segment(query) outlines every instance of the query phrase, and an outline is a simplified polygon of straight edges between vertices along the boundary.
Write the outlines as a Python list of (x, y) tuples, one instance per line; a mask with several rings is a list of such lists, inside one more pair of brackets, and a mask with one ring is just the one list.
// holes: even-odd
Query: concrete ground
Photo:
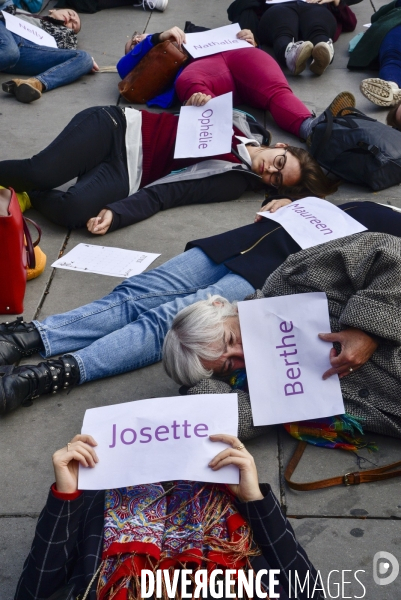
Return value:
[[(372, 560), (377, 551), (388, 551), (401, 561), (401, 506), (400, 483), (397, 479), (358, 487), (341, 487), (311, 492), (293, 492), (283, 482), (283, 470), (296, 444), (281, 427), (272, 428), (269, 435), (250, 442), (246, 446), (255, 454), (261, 482), (270, 482), (290, 517), (299, 539), (322, 574), (327, 598), (366, 598), (370, 600), (392, 600), (401, 597), (401, 577), (388, 586), (375, 584), (372, 575)], [(36, 520), (53, 481), (51, 454), (80, 431), (84, 411), (91, 407), (151, 397), (177, 395), (177, 386), (166, 377), (160, 363), (139, 371), (78, 387), (69, 395), (62, 393), (36, 401), (32, 407), (21, 409), (0, 420), (0, 600), (11, 600), (33, 536)], [(92, 237), (85, 231), (70, 232), (49, 223), (31, 209), (29, 216), (39, 222), (43, 229), (42, 247), (48, 258), (46, 271), (41, 277), (27, 284), (24, 319), (40, 318), (72, 309), (105, 295), (117, 284), (116, 278), (52, 269), (50, 265), (64, 249), (69, 250), (81, 241), (162, 253), (156, 265), (183, 251), (188, 240), (222, 232), (251, 222), (261, 200), (260, 196), (252, 194), (231, 203), (179, 208), (158, 214), (149, 220), (101, 238)], [(86, 76), (68, 87), (57, 89), (30, 105), (19, 104), (14, 98), (2, 94), (0, 106), (0, 159), (27, 157), (44, 148), (78, 111), (93, 105), (117, 104), (120, 100), (117, 88), (118, 76), (115, 72)], [(89, 51), (101, 66), (115, 65), (121, 54), (125, 42), (134, 30), (146, 32), (162, 31), (176, 24), (183, 27), (185, 20), (213, 28), (227, 24), (226, 9), (231, 0), (171, 0), (165, 13), (152, 13), (128, 7), (82, 16), (80, 47)], [(346, 68), (348, 43), (354, 34), (344, 34), (337, 43), (334, 63), (320, 79), (307, 71), (297, 78), (288, 76), (294, 91), (316, 114), (324, 109), (338, 91), (348, 90), (355, 94), (358, 108), (384, 122), (386, 111), (368, 102), (359, 92), (359, 84), (369, 73), (349, 72)], [(307, 481), (348, 472), (357, 469), (355, 456), (343, 452), (309, 447), (294, 477), (298, 481)], [(401, 207), (401, 191), (398, 186), (376, 194), (357, 186), (343, 185), (331, 199), (336, 204), (350, 199), (378, 201)], [(377, 465), (401, 459), (400, 441), (370, 435), (379, 444), (379, 452), (368, 457)], [(373, 10), (371, 1), (365, 0), (354, 7), (358, 20), (356, 33), (362, 31)], [(269, 114), (257, 114), (273, 132), (274, 141), (298, 142), (290, 135), (277, 129)], [(385, 0), (374, 0), (376, 10)], [(0, 75), (0, 83), (10, 78), (6, 75)]]

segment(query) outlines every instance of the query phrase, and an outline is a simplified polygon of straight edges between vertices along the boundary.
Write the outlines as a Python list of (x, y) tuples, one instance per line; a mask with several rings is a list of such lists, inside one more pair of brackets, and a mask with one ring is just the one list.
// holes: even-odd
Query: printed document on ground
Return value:
[(225, 26), (202, 32), (186, 34), (186, 43), (182, 44), (193, 58), (198, 58), (236, 49), (245, 48), (252, 48), (253, 46), (246, 41), (238, 39), (237, 36), (241, 29), (238, 23)]
[(119, 248), (80, 243), (69, 252), (54, 262), (51, 266), (62, 269), (113, 276), (123, 278), (127, 278), (142, 273), (160, 254), (121, 249)]
[(6, 28), (13, 33), (39, 45), (50, 47), (57, 48), (57, 44), (55, 38), (42, 29), (5, 11), (1, 11), (5, 21)]

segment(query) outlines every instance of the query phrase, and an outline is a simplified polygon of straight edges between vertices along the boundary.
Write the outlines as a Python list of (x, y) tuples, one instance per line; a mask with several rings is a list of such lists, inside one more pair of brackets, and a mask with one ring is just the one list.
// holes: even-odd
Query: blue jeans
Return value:
[(382, 80), (395, 82), (401, 89), (401, 24), (388, 32), (385, 37), (381, 45), (379, 54), (380, 66), (379, 76)]
[(63, 353), (72, 353), (79, 365), (81, 383), (137, 369), (161, 360), (163, 342), (175, 316), (181, 309), (199, 300), (206, 299), (209, 294), (219, 294), (230, 301), (241, 300), (254, 291), (254, 287), (242, 277), (233, 273), (224, 265), (214, 263), (200, 248), (193, 248), (152, 270), (130, 278), (118, 285), (110, 294), (99, 300), (66, 313), (49, 317), (42, 322), (34, 321), (35, 325), (40, 333), (45, 349), (43, 356), (48, 357)]
[(67, 50), (42, 46), (36, 44), (7, 30), (4, 23), (0, 20), (0, 71), (7, 73), (29, 76), (35, 76), (43, 85), (46, 91), (71, 83), (83, 75), (91, 71), (93, 64), (93, 60), (87, 52), (79, 50)]

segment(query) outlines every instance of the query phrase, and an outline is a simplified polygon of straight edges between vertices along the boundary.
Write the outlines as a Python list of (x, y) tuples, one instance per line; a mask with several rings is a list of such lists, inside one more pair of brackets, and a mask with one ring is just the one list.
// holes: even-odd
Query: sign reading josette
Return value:
[(191, 54), (193, 58), (199, 58), (203, 56), (207, 56), (231, 50), (243, 48), (252, 48), (253, 46), (247, 42), (237, 38), (237, 33), (241, 30), (239, 24), (235, 24), (229, 25), (198, 33), (186, 34), (187, 41), (184, 45), (187, 51)]
[(315, 292), (239, 302), (238, 306), (242, 338), (254, 425), (266, 425), (299, 421), (345, 413), (338, 375), (334, 375), (323, 382), (322, 374), (330, 368), (329, 355), (332, 345), (318, 338), (318, 333), (327, 333), (331, 332), (326, 293)]
[(233, 107), (232, 92), (225, 94), (212, 99), (205, 105), (201, 107), (190, 106), (181, 108), (177, 131), (174, 158), (204, 157), (213, 156), (229, 153), (231, 149), (232, 133), (232, 111)]
[(93, 435), (98, 444), (96, 451), (99, 461), (94, 468), (79, 468), (79, 489), (110, 489), (142, 484), (179, 479), (223, 483), (239, 483), (238, 468), (230, 466), (214, 472), (207, 466), (211, 459), (228, 446), (219, 442), (214, 443), (209, 440), (209, 435), (220, 433), (237, 435), (238, 419), (238, 405), (237, 394), (212, 394), (142, 400), (86, 410), (81, 433)]
[(301, 200), (294, 201), (290, 204), (279, 209), (274, 214), (267, 211), (258, 213), (258, 214), (279, 223), (303, 249), (327, 242), (367, 230), (367, 228), (353, 218), (348, 212), (344, 211), (327, 201), (313, 197), (308, 197)]

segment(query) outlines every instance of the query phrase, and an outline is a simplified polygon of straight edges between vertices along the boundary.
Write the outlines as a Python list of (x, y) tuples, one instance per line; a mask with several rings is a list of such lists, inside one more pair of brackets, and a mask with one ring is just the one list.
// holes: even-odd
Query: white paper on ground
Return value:
[(367, 23), (369, 24), (364, 24), (363, 27), (367, 28), (371, 27), (371, 23)]
[(233, 106), (232, 91), (210, 100), (205, 106), (199, 107), (192, 106), (181, 107), (177, 131), (174, 158), (202, 157), (213, 156), (229, 153), (231, 149), (232, 135), (233, 131), (232, 124), (232, 114)]
[[(277, 4), (289, 2), (294, 1), (292, 0), (266, 0), (265, 4)], [(305, 2), (308, 0), (299, 0)]]
[(54, 262), (51, 266), (62, 269), (106, 275), (127, 278), (142, 273), (160, 254), (128, 250), (112, 247), (102, 246), (80, 243), (69, 252)]
[(150, 399), (90, 409), (85, 412), (82, 432), (93, 436), (97, 442), (96, 451), (99, 461), (94, 468), (79, 467), (79, 489), (109, 489), (178, 479), (222, 483), (239, 483), (239, 472), (237, 467), (231, 465), (214, 472), (208, 465), (209, 461), (228, 446), (220, 442), (210, 442), (209, 434), (225, 433), (237, 436), (238, 416), (238, 394), (213, 394)]
[(354, 219), (347, 212), (342, 210), (329, 202), (315, 197), (308, 197), (295, 201), (290, 204), (279, 209), (274, 214), (267, 211), (258, 213), (258, 214), (279, 223), (303, 249), (307, 248), (367, 230), (367, 228)]
[(253, 46), (247, 42), (237, 38), (237, 34), (241, 29), (238, 23), (221, 27), (202, 32), (186, 34), (186, 42), (184, 46), (189, 53), (194, 58), (199, 58), (203, 56), (207, 56), (226, 51), (244, 48), (252, 48)]
[(6, 28), (13, 33), (39, 45), (50, 47), (57, 48), (57, 44), (55, 38), (42, 29), (7, 12), (1, 11), (5, 20)]
[(242, 338), (254, 425), (258, 426), (299, 421), (330, 416), (344, 413), (344, 405), (341, 393), (339, 378), (335, 375), (323, 381), (321, 375), (330, 368), (329, 354), (333, 344), (318, 339), (318, 333), (327, 333), (331, 332), (326, 294), (322, 292), (315, 292), (239, 302), (238, 306)]

